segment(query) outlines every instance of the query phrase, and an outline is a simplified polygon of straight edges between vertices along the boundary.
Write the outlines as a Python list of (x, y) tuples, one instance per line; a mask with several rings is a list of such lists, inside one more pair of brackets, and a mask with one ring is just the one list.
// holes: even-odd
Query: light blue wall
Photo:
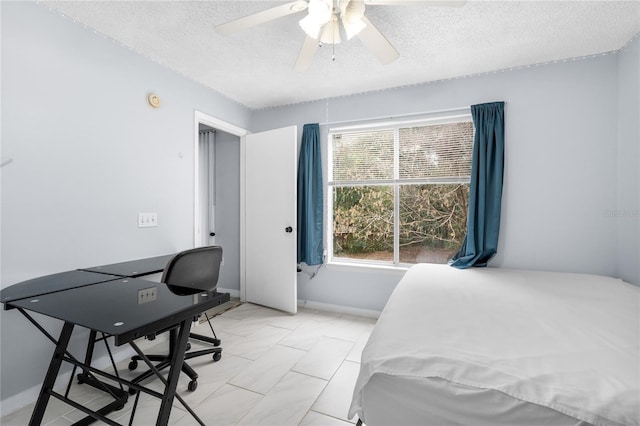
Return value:
[[(35, 3), (2, 1), (1, 9), (2, 156), (12, 158), (13, 162), (2, 169), (1, 194), (1, 279), (2, 287), (37, 276), (77, 268), (172, 252), (193, 246), (194, 188), (194, 111), (198, 110), (243, 128), (249, 128), (249, 110), (62, 17)], [(1, 400), (41, 383), (53, 348), (17, 311), (1, 311)], [(158, 227), (137, 229), (137, 212), (158, 212)], [(146, 104), (148, 92), (158, 93), (163, 103), (155, 110)], [(44, 321), (51, 331), (57, 334), (58, 322)], [(231, 249), (225, 260), (237, 265)]]
[(618, 276), (630, 282), (640, 285), (640, 37), (636, 37), (619, 55), (619, 83), (618, 87), (619, 101), (618, 107), (619, 123), (618, 156), (618, 195), (616, 215), (610, 218), (618, 222)]
[[(581, 60), (571, 61), (347, 97), (265, 110), (254, 113), (251, 126), (256, 130), (296, 124), (300, 130), (305, 122), (334, 122), (448, 109), (494, 101), (506, 101), (506, 157), (501, 231), (498, 252), (490, 266), (559, 271), (570, 271), (610, 275), (617, 275), (617, 222), (606, 216), (603, 211), (617, 207), (618, 55), (607, 55)], [(381, 310), (402, 273), (324, 266), (315, 278), (309, 280), (307, 275), (299, 274), (299, 298), (365, 309)], [(326, 170), (326, 146), (323, 164)]]

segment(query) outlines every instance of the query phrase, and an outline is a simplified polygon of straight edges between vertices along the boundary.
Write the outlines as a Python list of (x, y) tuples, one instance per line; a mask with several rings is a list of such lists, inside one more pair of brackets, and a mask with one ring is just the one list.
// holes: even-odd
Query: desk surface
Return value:
[(79, 287), (88, 286), (108, 281), (115, 280), (122, 277), (118, 276), (84, 271), (69, 271), (40, 277), (15, 284), (0, 291), (0, 303), (5, 303), (6, 310), (10, 308), (6, 303), (16, 301), (22, 299), (63, 291)]
[[(21, 308), (114, 336), (116, 346), (118, 346), (138, 338), (170, 327), (191, 316), (195, 316), (229, 300), (229, 293), (204, 292), (183, 296), (174, 294), (166, 284), (132, 278), (119, 279), (70, 289), (60, 292), (41, 295), (6, 303), (12, 307)], [(146, 297), (141, 302), (139, 296), (141, 290), (148, 294), (149, 289), (155, 289), (155, 300)]]
[[(166, 255), (106, 265), (98, 266), (48, 275), (21, 282), (0, 290), (0, 303), (4, 303), (85, 286), (118, 279), (124, 277), (137, 277), (162, 272), (170, 259), (175, 256), (174, 254)], [(5, 309), (10, 309), (10, 306), (5, 305)]]
[(139, 277), (145, 275), (162, 272), (169, 261), (176, 254), (169, 254), (171, 255), (166, 255), (118, 263), (87, 268), (82, 268), (82, 270), (87, 271), (115, 275), (123, 277)]

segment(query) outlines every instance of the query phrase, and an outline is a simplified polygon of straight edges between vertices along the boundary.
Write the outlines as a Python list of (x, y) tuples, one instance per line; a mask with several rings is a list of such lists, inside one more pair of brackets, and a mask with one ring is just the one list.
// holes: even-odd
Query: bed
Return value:
[(460, 270), (444, 265), (418, 264), (409, 269), (392, 294), (365, 346), (349, 412), (349, 419), (357, 415), (367, 426), (384, 425), (471, 425), (636, 426), (640, 424), (640, 363), (639, 350), (640, 328), (640, 289), (621, 280), (593, 275), (483, 268)]

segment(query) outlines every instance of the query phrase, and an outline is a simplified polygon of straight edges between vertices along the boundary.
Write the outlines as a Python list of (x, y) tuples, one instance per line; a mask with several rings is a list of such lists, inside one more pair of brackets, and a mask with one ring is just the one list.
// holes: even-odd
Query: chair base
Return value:
[(221, 340), (219, 339), (206, 336), (194, 333), (190, 333), (188, 338), (198, 340), (209, 343), (216, 347), (220, 346), (221, 342)]
[[(182, 372), (186, 374), (191, 380), (188, 385), (188, 391), (194, 391), (197, 387), (197, 380), (199, 376), (192, 367), (188, 365), (187, 360), (197, 357), (212, 354), (213, 361), (216, 362), (220, 360), (222, 355), (222, 348), (218, 346), (222, 343), (218, 339), (193, 333), (189, 333), (189, 337), (198, 340), (212, 344), (216, 347), (185, 353), (183, 364), (181, 368)], [(159, 371), (169, 366), (173, 353), (174, 341), (177, 336), (174, 328), (170, 332), (169, 354), (159, 355), (147, 355), (148, 359), (153, 362), (157, 362), (155, 368)], [(155, 374), (150, 369), (131, 380), (132, 383), (138, 384)], [(140, 356), (136, 355), (132, 357), (128, 366), (129, 370), (135, 370), (138, 366), (138, 362), (142, 360)], [(129, 394), (136, 394), (135, 389), (129, 389)]]

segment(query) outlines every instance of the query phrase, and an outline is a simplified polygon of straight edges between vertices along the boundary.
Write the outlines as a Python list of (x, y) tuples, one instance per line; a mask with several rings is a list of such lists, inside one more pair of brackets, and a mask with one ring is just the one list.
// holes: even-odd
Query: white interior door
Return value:
[(245, 276), (243, 293), (246, 301), (293, 313), (297, 312), (296, 250), (297, 238), (296, 229), (297, 173), (297, 126), (292, 126), (260, 133), (247, 135), (244, 144), (244, 212), (244, 260)]

